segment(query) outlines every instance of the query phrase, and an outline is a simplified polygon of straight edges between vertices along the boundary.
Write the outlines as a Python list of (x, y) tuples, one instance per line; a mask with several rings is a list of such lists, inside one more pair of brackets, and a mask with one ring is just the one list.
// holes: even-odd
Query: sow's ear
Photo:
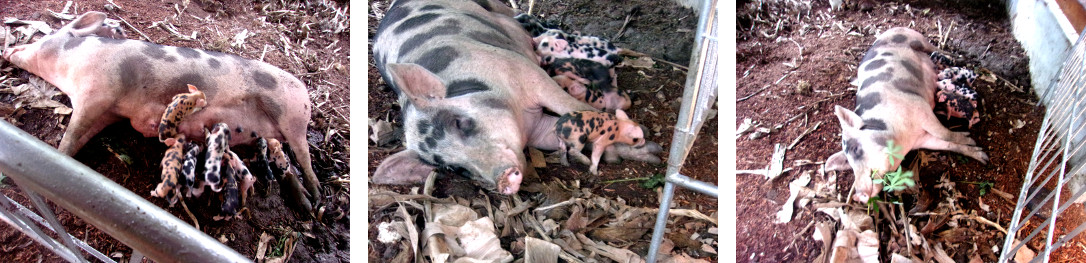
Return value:
[(406, 94), (413, 104), (422, 107), (428, 106), (432, 102), (443, 99), (446, 94), (446, 87), (438, 77), (424, 68), (416, 64), (390, 64), (386, 67), (394, 85)]
[(844, 151), (839, 151), (829, 157), (825, 162), (824, 171), (839, 170), (846, 170), (851, 168), (849, 164), (845, 155)]
[(423, 182), (436, 167), (424, 163), (420, 160), (417, 153), (412, 150), (405, 150), (390, 156), (383, 161), (372, 176), (371, 181), (376, 184), (406, 185), (419, 184)]
[(64, 33), (64, 31), (71, 32), (75, 37), (80, 37), (92, 35), (98, 35), (100, 29), (102, 29), (103, 24), (107, 17), (105, 13), (93, 11), (84, 14), (74, 20), (56, 33)]
[(858, 115), (854, 112), (843, 107), (835, 104), (835, 113), (837, 117), (842, 128), (842, 132), (845, 134), (848, 134), (859, 131), (863, 124), (863, 119)]

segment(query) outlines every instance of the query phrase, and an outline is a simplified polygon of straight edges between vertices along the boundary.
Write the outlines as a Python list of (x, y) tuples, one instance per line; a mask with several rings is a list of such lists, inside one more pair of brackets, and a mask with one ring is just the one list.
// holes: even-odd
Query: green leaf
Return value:
[(881, 197), (876, 196), (869, 198), (869, 199), (867, 203), (868, 210), (874, 214), (876, 215), (879, 213), (880, 209), (878, 205), (877, 206), (877, 202), (881, 200)]
[(895, 157), (899, 159), (903, 159), (903, 155), (898, 153), (898, 152), (903, 148), (898, 145), (895, 145), (894, 140), (889, 140), (885, 149), (884, 147), (884, 153), (886, 153), (891, 163), (895, 163)]
[(665, 182), (665, 178), (663, 174), (656, 174), (639, 184), (641, 185), (640, 186), (647, 189), (654, 189), (654, 188), (662, 186)]

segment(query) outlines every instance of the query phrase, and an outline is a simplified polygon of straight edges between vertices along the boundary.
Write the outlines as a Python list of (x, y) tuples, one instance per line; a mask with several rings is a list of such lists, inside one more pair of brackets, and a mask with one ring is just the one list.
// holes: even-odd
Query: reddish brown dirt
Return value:
[[(631, 118), (655, 131), (645, 135), (647, 139), (658, 143), (666, 150), (659, 154), (664, 163), (657, 165), (627, 161), (620, 164), (600, 164), (600, 176), (591, 176), (584, 165), (563, 166), (554, 164), (536, 170), (542, 179), (528, 179), (546, 181), (556, 178), (568, 181), (579, 180), (582, 186), (608, 198), (620, 198), (635, 207), (658, 207), (658, 189), (645, 189), (638, 185), (641, 181), (607, 183), (612, 180), (652, 176), (666, 172), (667, 154), (676, 122), (684, 85), (686, 72), (658, 61), (654, 67), (648, 69), (627, 67), (617, 68), (619, 85), (632, 91), (635, 104), (628, 112)], [(535, 13), (582, 33), (611, 39), (616, 46), (648, 54), (656, 60), (670, 61), (684, 66), (688, 64), (697, 17), (693, 12), (666, 1), (634, 1), (623, 3), (582, 0), (563, 0), (559, 1), (536, 1)], [(717, 184), (717, 119), (713, 117), (705, 122), (681, 172), (696, 179)], [(395, 105), (396, 96), (381, 77), (371, 59), (369, 73), (369, 119), (385, 119), (397, 126), (401, 120), (399, 106)], [(435, 195), (444, 196), (454, 195), (469, 198), (481, 198), (478, 186), (454, 187), (472, 184), (466, 180), (453, 175), (440, 177)], [(697, 210), (709, 215), (717, 211), (717, 200), (688, 190), (677, 190), (674, 202), (677, 207)], [(382, 160), (398, 150), (375, 148), (370, 141), (369, 160), (369, 172), (373, 173)], [(380, 211), (370, 207), (370, 239), (376, 238), (376, 224), (389, 219), (391, 211)], [(375, 260), (395, 255), (395, 249), (373, 241), (370, 246), (370, 259)], [(374, 36), (378, 21), (370, 10), (370, 37)], [(612, 39), (620, 30), (627, 15), (631, 18), (620, 37)], [(372, 185), (370, 187), (390, 188), (403, 194), (409, 188)], [(370, 6), (380, 6), (382, 14), (388, 6), (386, 0)], [(528, 1), (517, 1), (521, 8), (527, 10)], [(648, 235), (643, 249), (634, 252), (644, 255), (647, 248)], [(492, 194), (491, 200), (503, 198)]]
[[(934, 42), (940, 41), (938, 25), (945, 31), (951, 23), (955, 25), (942, 48), (947, 53), (961, 55), (968, 66), (984, 68), (1009, 81), (1011, 85), (982, 83), (975, 87), (981, 98), (981, 123), (969, 130), (971, 135), (992, 159), (987, 166), (952, 153), (937, 152), (941, 165), (921, 168), (921, 183), (930, 182), (946, 171), (962, 193), (961, 206), (1003, 226), (1008, 226), (1015, 204), (991, 194), (982, 196), (978, 186), (961, 182), (994, 182), (993, 188), (1018, 195), (1043, 115), (1031, 88), (1026, 56), (1011, 34), (1005, 8), (997, 3), (940, 1), (878, 3), (870, 12), (851, 9), (830, 12), (827, 2), (815, 1), (809, 11), (801, 11), (797, 22), (795, 10), (772, 4), (744, 3), (737, 4), (737, 98), (752, 97), (737, 103), (737, 126), (747, 117), (771, 127), (782, 124), (781, 128), (759, 139), (739, 138), (737, 169), (762, 169), (768, 165), (775, 144), (789, 145), (804, 131), (821, 121), (821, 127), (809, 134), (786, 154), (785, 167), (793, 167), (793, 161), (806, 160), (821, 162), (840, 149), (840, 127), (833, 113), (833, 105), (854, 108), (855, 94), (848, 82), (855, 78), (857, 64), (877, 33), (896, 26), (907, 26), (922, 33)], [(833, 221), (821, 213), (814, 214), (810, 206), (799, 208), (789, 224), (774, 224), (775, 214), (788, 196), (788, 184), (803, 172), (818, 170), (817, 165), (800, 166), (768, 184), (762, 175), (739, 175), (737, 179), (737, 234), (736, 260), (743, 262), (810, 262), (820, 254), (822, 243), (812, 239), (813, 228), (806, 227), (813, 221)], [(967, 237), (949, 244), (963, 249), (951, 255), (956, 260), (967, 261), (974, 251), (971, 244), (984, 248), (979, 252), (985, 262), (996, 261), (989, 248), (996, 245), (1002, 246), (1004, 235), (989, 227), (970, 225), (959, 226), (971, 229)], [(847, 195), (853, 179), (852, 172), (843, 172), (837, 183), (841, 196)], [(1054, 263), (1082, 256), (1076, 249), (1062, 249), (1053, 259)], [(798, 81), (810, 82), (813, 92), (805, 93), (796, 91)], [(1081, 222), (1081, 212), (1068, 212), (1072, 221)], [(991, 206), (990, 213), (980, 210), (978, 199)], [(1025, 121), (1024, 127), (1014, 128), (1012, 121)], [(799, 67), (794, 70), (783, 63), (796, 63)], [(1057, 224), (1062, 228), (1075, 226), (1068, 222)], [(1026, 91), (1012, 91), (1011, 84)], [(847, 31), (858, 32), (862, 36), (848, 35)], [(788, 123), (795, 115), (801, 117)]]
[[(347, 140), (349, 133), (347, 121), (349, 30), (338, 33), (322, 31), (323, 17), (318, 17), (319, 3), (303, 3), (304, 8), (291, 8), (298, 15), (270, 16), (263, 23), (260, 19), (268, 12), (282, 9), (280, 1), (136, 1), (114, 0), (124, 11), (110, 12), (103, 7), (108, 1), (77, 1), (73, 7), (76, 14), (91, 11), (108, 12), (111, 18), (123, 18), (149, 37), (150, 41), (161, 44), (221, 51), (252, 59), (260, 59), (291, 72), (306, 84), (314, 105), (308, 136), (314, 168), (321, 180), (328, 211), (346, 212), (348, 193), (345, 185), (332, 182), (331, 176), (348, 176)], [(219, 207), (209, 205), (210, 195), (187, 202), (200, 223), (201, 230), (250, 258), (254, 258), (261, 233), (267, 233), (275, 238), (268, 247), (283, 247), (280, 238), (290, 230), (304, 233), (290, 259), (295, 262), (331, 262), (348, 261), (349, 218), (326, 216), (317, 224), (300, 216), (287, 206), (279, 195), (278, 186), (273, 186), (265, 197), (259, 193), (248, 200), (249, 213), (241, 220), (218, 222), (210, 220)], [(154, 138), (143, 138), (124, 121), (106, 129), (88, 143), (75, 158), (135, 193), (145, 198), (186, 222), (192, 222), (180, 205), (169, 208), (164, 200), (149, 196), (150, 190), (158, 183), (160, 158), (166, 148)], [(1, 224), (0, 232), (0, 262), (61, 261), (54, 254), (7, 225)], [(130, 248), (64, 210), (59, 210), (58, 216), (70, 233), (107, 255), (118, 252), (125, 260), (133, 254)], [(17, 117), (16, 125), (52, 145), (57, 145), (69, 118), (44, 110), (32, 109)], [(61, 11), (65, 1), (0, 1), (0, 16), (45, 21), (55, 29), (65, 23), (51, 17), (46, 10)], [(196, 41), (182, 41), (151, 24), (166, 19), (185, 35), (198, 32)], [(30, 203), (9, 178), (0, 182), (0, 192), (25, 205)], [(0, 75), (25, 79), (30, 74), (0, 61)], [(231, 47), (227, 44), (243, 29), (256, 34), (239, 47)], [(122, 163), (107, 147), (131, 156), (132, 164)], [(10, 94), (0, 94), (0, 104), (11, 104), (15, 97)], [(139, 34), (125, 26), (129, 39), (140, 39)], [(343, 11), (346, 1), (326, 3)], [(283, 40), (290, 41), (291, 55), (284, 54)], [(303, 25), (313, 29), (307, 32), (298, 29)], [(58, 96), (63, 103), (68, 103), (67, 96)], [(284, 1), (294, 7), (299, 1)], [(175, 18), (179, 8), (184, 13)], [(238, 153), (245, 156), (242, 146)]]

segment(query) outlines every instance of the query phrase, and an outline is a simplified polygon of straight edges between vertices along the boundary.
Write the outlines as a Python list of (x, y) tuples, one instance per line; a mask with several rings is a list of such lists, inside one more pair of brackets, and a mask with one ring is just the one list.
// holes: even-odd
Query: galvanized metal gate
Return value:
[(707, 117), (708, 111), (716, 101), (717, 94), (718, 58), (717, 54), (719, 25), (716, 16), (717, 0), (704, 0), (700, 12), (698, 26), (688, 74), (678, 120), (669, 151), (668, 166), (666, 173), (666, 181), (663, 191), (647, 258), (647, 262), (655, 262), (657, 253), (666, 227), (666, 220), (676, 185), (715, 197), (719, 196), (719, 188), (714, 185), (692, 179), (679, 173), (685, 159), (693, 145), (697, 134)]
[[(999, 262), (1007, 262), (1013, 259), (1017, 251), (1035, 238), (1044, 237), (1044, 246), (1038, 254), (1031, 262), (1047, 262), (1051, 253), (1086, 230), (1086, 223), (1080, 224), (1070, 232), (1056, 233), (1055, 223), (1070, 206), (1086, 192), (1086, 149), (1083, 149), (1086, 144), (1086, 59), (1086, 45), (1083, 38), (1086, 34), (1081, 34), (1075, 44), (1064, 53), (1064, 61), (1052, 87), (1039, 87), (1041, 101), (1047, 108), (1037, 139), (1010, 224), (1007, 228), (1008, 234), (1001, 249)], [(1029, 220), (1042, 220), (1041, 224), (1027, 233), (1018, 233), (1027, 228)], [(1062, 196), (1065, 189), (1071, 196)]]

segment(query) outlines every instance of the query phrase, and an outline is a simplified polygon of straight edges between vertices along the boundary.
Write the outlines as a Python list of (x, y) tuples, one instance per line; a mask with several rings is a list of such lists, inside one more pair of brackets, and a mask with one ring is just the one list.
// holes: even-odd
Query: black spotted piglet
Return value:
[(206, 131), (207, 145), (207, 151), (205, 161), (205, 165), (204, 182), (211, 187), (211, 191), (218, 192), (222, 190), (224, 182), (220, 173), (220, 168), (223, 161), (223, 157), (229, 145), (230, 137), (230, 131), (226, 123), (217, 123), (211, 131)]
[[(629, 119), (623, 110), (617, 110), (615, 114), (592, 111), (575, 111), (563, 115), (556, 121), (556, 131), (559, 137), (564, 143), (560, 148), (562, 165), (569, 165), (567, 154), (572, 156), (582, 163), (591, 163), (590, 172), (598, 175), (598, 164), (601, 156), (606, 148), (616, 142), (628, 144), (639, 147), (645, 144), (644, 134), (639, 124)], [(591, 161), (581, 152), (584, 146), (589, 142), (593, 144)]]
[(562, 88), (573, 97), (585, 102), (598, 109), (606, 111), (612, 111), (616, 109), (628, 109), (632, 104), (628, 92), (617, 88), (617, 77), (613, 69), (591, 60), (572, 58), (555, 59), (555, 62), (543, 67)]
[(149, 194), (154, 197), (166, 198), (171, 208), (179, 198), (180, 186), (184, 184), (183, 167), (183, 148), (186, 144), (183, 136), (175, 139), (175, 141), (166, 152), (164, 157), (161, 162), (162, 168), (161, 178), (162, 182)]
[(536, 53), (540, 57), (541, 65), (545, 66), (555, 62), (557, 59), (566, 58), (575, 58), (592, 60), (607, 67), (613, 67), (622, 61), (622, 57), (618, 55), (619, 49), (608, 41), (595, 36), (584, 36), (577, 34), (570, 34), (554, 29), (549, 29), (542, 34), (533, 38)]

